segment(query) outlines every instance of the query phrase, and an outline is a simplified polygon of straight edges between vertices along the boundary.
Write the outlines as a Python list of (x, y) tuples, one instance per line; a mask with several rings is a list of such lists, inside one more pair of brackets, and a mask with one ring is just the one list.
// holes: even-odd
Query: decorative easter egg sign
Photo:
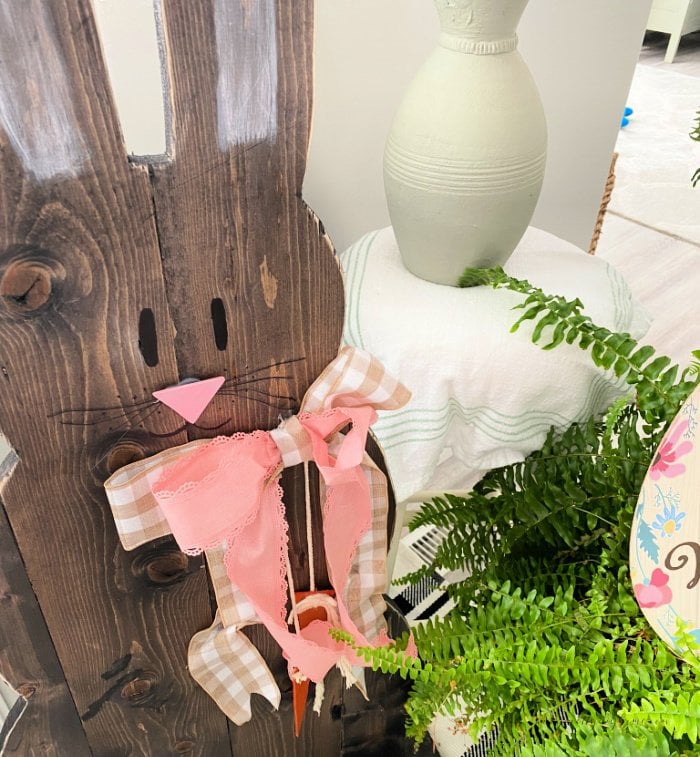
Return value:
[(700, 440), (696, 438), (700, 416), (700, 387), (688, 398), (669, 427), (655, 454), (642, 486), (632, 525), (630, 545), (630, 568), (635, 596), (649, 623), (667, 644), (681, 653), (688, 651), (680, 647), (677, 638), (679, 624), (700, 643)]

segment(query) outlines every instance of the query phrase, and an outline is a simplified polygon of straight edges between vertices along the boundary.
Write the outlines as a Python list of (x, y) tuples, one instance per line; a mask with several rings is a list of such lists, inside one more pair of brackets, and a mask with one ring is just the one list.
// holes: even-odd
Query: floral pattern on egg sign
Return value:
[(647, 580), (643, 583), (634, 585), (634, 593), (640, 607), (658, 607), (669, 604), (672, 600), (672, 592), (668, 584), (669, 576), (657, 567), (653, 572), (650, 580)]
[(684, 405), (682, 413), (688, 419), (688, 428), (684, 436), (688, 439), (694, 438), (696, 429), (698, 425), (698, 418), (697, 420), (698, 408), (697, 406), (692, 400)]
[(654, 455), (641, 488), (632, 526), (630, 545), (630, 574), (634, 595), (652, 628), (678, 653), (686, 653), (680, 646), (678, 628), (700, 629), (700, 445), (695, 444), (700, 391), (700, 386), (688, 398), (668, 428)]
[(677, 503), (672, 497), (671, 492), (669, 492), (670, 497), (666, 497), (661, 493), (661, 497), (663, 504), (663, 509), (661, 513), (658, 513), (651, 527), (660, 532), (661, 538), (670, 537), (675, 533), (681, 529), (682, 521), (685, 517), (685, 513), (678, 510)]
[(686, 471), (685, 463), (676, 462), (679, 458), (685, 456), (693, 450), (693, 443), (687, 438), (681, 441), (681, 437), (688, 432), (689, 421), (677, 418), (673, 422), (657, 451), (650, 470), (650, 477), (655, 481), (663, 477), (671, 478), (681, 475)]

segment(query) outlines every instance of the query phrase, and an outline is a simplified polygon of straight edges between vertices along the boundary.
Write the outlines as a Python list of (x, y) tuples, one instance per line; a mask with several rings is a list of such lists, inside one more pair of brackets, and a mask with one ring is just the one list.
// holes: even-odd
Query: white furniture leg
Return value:
[(670, 36), (664, 60), (665, 63), (671, 63), (673, 62), (678, 49), (681, 37), (680, 31), (673, 33)]
[(408, 512), (410, 501), (396, 502), (395, 515), (395, 522), (389, 545), (386, 564), (387, 576), (389, 581), (393, 580), (396, 560), (403, 528), (408, 519)]

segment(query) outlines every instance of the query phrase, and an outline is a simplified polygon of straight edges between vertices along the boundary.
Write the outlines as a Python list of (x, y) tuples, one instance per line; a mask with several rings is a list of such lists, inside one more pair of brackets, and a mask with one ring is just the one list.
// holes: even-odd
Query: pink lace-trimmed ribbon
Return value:
[[(327, 631), (333, 626), (327, 621), (316, 620), (298, 633), (290, 632), (286, 623), (287, 584), (284, 577), (288, 558), (287, 531), (278, 476), (283, 466), (281, 453), (270, 434), (256, 432), (245, 436), (222, 437), (196, 449), (164, 471), (152, 490), (180, 548), (188, 554), (197, 554), (225, 541), (227, 546), (224, 561), (230, 581), (244, 593), (273, 637), (281, 646), (292, 672), (297, 670), (314, 682), (320, 682), (342, 656), (348, 656), (347, 647), (332, 640)], [(370, 496), (367, 482), (361, 470), (368, 429), (377, 417), (372, 407), (336, 408), (319, 414), (302, 413), (296, 420), (308, 437), (313, 456), (326, 486), (326, 497), (323, 507), (323, 532), (330, 580), (335, 590), (341, 624), (362, 646), (369, 643), (350, 618), (344, 599), (352, 556), (361, 538), (370, 528)], [(335, 454), (330, 453), (327, 441), (349, 424), (351, 428), (342, 440)]]
[(291, 667), (318, 682), (346, 651), (329, 639), (327, 622), (315, 621), (295, 635), (285, 623), (287, 535), (279, 476), (283, 468), (314, 459), (321, 473), (323, 532), (330, 579), (335, 590), (341, 625), (361, 642), (385, 643), (384, 610), (387, 493), (386, 480), (363, 450), (368, 429), (379, 410), (403, 407), (410, 395), (373, 357), (358, 349), (345, 347), (311, 386), (302, 403), (302, 412), (271, 432), (260, 431), (207, 441), (199, 440), (131, 464), (114, 474), (104, 485), (122, 543), (127, 550), (172, 532), (183, 550), (195, 554), (205, 549), (220, 611), (211, 627), (193, 636), (188, 657), (190, 672), (236, 724), (251, 719), (250, 694), (261, 693), (276, 707), (281, 699), (279, 689), (261, 656), (240, 629), (249, 623), (263, 622), (282, 647)]

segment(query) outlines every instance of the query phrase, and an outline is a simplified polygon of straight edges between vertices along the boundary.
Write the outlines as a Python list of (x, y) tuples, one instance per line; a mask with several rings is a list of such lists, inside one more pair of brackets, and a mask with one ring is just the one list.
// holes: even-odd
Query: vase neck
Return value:
[(439, 17), (441, 30), (440, 45), (461, 52), (475, 54), (498, 54), (513, 51), (517, 46), (516, 28), (529, 0), (434, 0)]

